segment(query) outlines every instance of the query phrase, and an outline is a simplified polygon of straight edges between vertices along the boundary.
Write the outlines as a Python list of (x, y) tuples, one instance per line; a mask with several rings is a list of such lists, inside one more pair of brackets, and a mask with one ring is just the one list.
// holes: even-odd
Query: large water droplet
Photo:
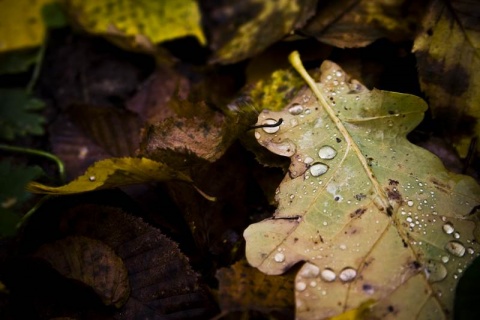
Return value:
[(346, 267), (348, 268), (345, 268), (340, 272), (339, 277), (342, 282), (349, 282), (355, 279), (357, 275), (357, 271), (354, 269), (350, 267)]
[(321, 147), (318, 153), (321, 159), (332, 159), (336, 156), (337, 152), (335, 149), (330, 146), (326, 145), (326, 146)]
[(442, 227), (443, 231), (447, 234), (452, 234), (454, 232), (454, 228), (452, 224), (449, 222), (445, 223)]
[(297, 282), (296, 281), (295, 288), (298, 291), (303, 291), (305, 290), (307, 286), (305, 282), (301, 281)]
[[(276, 125), (278, 126), (270, 127), (262, 127), (263, 131), (267, 132), (265, 133), (270, 133), (270, 134), (278, 132), (280, 128), (280, 125)], [(273, 125), (278, 123), (278, 121), (270, 118), (271, 119), (267, 119), (261, 124), (264, 125)]]
[(323, 270), (322, 270), (321, 274), (321, 278), (325, 281), (327, 282), (331, 282), (335, 280), (336, 279), (336, 275), (334, 271), (331, 269), (327, 268)]
[(446, 244), (445, 249), (450, 253), (458, 257), (462, 257), (465, 253), (466, 250), (462, 243), (461, 243), (457, 241), (451, 241)]
[(285, 255), (282, 253), (276, 253), (274, 257), (274, 259), (275, 261), (280, 263), (284, 261), (285, 261)]
[(320, 273), (320, 271), (319, 267), (311, 263), (306, 262), (304, 265), (301, 269), (299, 274), (303, 277), (306, 278), (313, 278), (317, 277)]
[(316, 177), (326, 173), (329, 167), (326, 165), (322, 163), (315, 163), (310, 167), (310, 171), (311, 175)]
[(290, 114), (294, 115), (298, 115), (302, 113), (304, 109), (303, 110), (303, 106), (297, 103), (294, 103), (288, 110)]
[(448, 273), (446, 268), (441, 262), (433, 260), (430, 260), (425, 266), (424, 270), (426, 275), (429, 282), (437, 282), (442, 280), (446, 278), (447, 274)]

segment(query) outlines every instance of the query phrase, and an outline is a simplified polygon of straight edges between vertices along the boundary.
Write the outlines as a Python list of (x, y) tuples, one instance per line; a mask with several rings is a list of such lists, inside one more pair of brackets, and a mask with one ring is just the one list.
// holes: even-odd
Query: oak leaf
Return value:
[(291, 158), (289, 171), (277, 190), (278, 207), (273, 217), (250, 226), (244, 232), (248, 263), (268, 274), (281, 274), (297, 263), (304, 262), (295, 279), (296, 313), (297, 319), (320, 319), (335, 316), (372, 302), (367, 318), (451, 318), (455, 286), (462, 272), (478, 254), (480, 249), (476, 207), (480, 202), (480, 186), (470, 177), (448, 172), (438, 158), (427, 151), (410, 143), (405, 135), (421, 122), (427, 106), (423, 100), (412, 95), (376, 90), (369, 90), (357, 81), (352, 79), (335, 63), (326, 60), (321, 67), (321, 82), (315, 83), (302, 66), (298, 55), (292, 54), (291, 59), (310, 87), (302, 89), (281, 112), (263, 111), (259, 116), (255, 135), (260, 144), (275, 153)]

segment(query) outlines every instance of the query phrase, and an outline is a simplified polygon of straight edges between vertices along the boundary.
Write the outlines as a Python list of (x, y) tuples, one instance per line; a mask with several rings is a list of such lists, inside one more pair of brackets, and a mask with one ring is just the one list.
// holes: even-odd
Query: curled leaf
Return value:
[[(163, 164), (146, 158), (111, 158), (96, 162), (95, 164), (88, 168), (86, 172), (75, 180), (63, 186), (55, 187), (46, 186), (37, 182), (30, 182), (27, 186), (29, 192), (47, 194), (71, 194), (135, 184), (160, 181), (173, 180), (178, 180), (193, 183), (190, 177)], [(208, 200), (214, 200), (211, 196)]]

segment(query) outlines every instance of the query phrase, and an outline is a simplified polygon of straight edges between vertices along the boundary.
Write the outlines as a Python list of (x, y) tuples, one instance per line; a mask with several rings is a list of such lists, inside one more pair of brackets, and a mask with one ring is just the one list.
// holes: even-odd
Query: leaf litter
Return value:
[[(449, 173), (435, 156), (409, 142), (405, 136), (420, 122), (427, 107), (424, 101), (415, 96), (377, 90), (369, 90), (357, 81), (352, 79), (336, 64), (326, 61), (321, 66), (321, 81), (317, 84), (308, 76), (297, 55), (293, 54), (291, 60), (310, 87), (304, 89), (280, 112), (263, 111), (259, 117), (255, 134), (258, 142), (274, 153), (292, 158), (289, 170), (276, 192), (278, 207), (273, 217), (252, 225), (245, 230), (247, 261), (267, 274), (283, 274), (296, 263), (304, 262), (295, 279), (296, 317), (300, 319), (328, 318), (358, 307), (370, 299), (375, 301), (369, 312), (369, 317), (424, 318), (449, 318), (452, 314), (454, 291), (458, 278), (479, 252), (477, 216), (470, 213), (480, 202), (480, 187), (471, 177)], [(276, 127), (261, 125), (276, 122)]]

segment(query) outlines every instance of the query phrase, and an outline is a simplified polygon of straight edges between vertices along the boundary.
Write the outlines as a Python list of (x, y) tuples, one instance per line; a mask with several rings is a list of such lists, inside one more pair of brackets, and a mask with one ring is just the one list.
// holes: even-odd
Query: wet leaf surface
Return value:
[(96, 292), (107, 307), (111, 305), (119, 308), (123, 306), (129, 297), (130, 291), (130, 286), (126, 267), (122, 261), (109, 246), (97, 240), (85, 237), (68, 237), (55, 242), (43, 245), (34, 255), (46, 261), (57, 271), (65, 277), (79, 281), (91, 288)]
[(432, 1), (423, 19), (422, 31), (415, 40), (413, 50), (417, 58), (418, 64), (419, 78), (422, 89), (428, 97), (434, 116), (443, 124), (440, 130), (449, 139), (456, 144), (458, 151), (462, 157), (466, 157), (471, 139), (476, 136), (480, 136), (480, 124), (479, 120), (480, 110), (480, 75), (474, 71), (480, 69), (480, 30), (478, 22), (480, 18), (480, 3), (473, 1)]
[(438, 318), (449, 318), (452, 312), (454, 291), (459, 275), (479, 253), (477, 222), (477, 215), (469, 216), (475, 206), (480, 203), (480, 186), (470, 177), (449, 173), (435, 156), (407, 141), (405, 137), (422, 119), (427, 104), (418, 97), (398, 93), (375, 90), (370, 91), (359, 82), (350, 78), (338, 65), (328, 61), (321, 65), (322, 74), (320, 83), (308, 83), (315, 91), (304, 89), (280, 112), (262, 111), (256, 125), (283, 120), (279, 125), (256, 129), (256, 136), (260, 144), (275, 153), (292, 158), (289, 171), (277, 191), (278, 208), (272, 218), (250, 226), (244, 233), (247, 242), (246, 253), (249, 263), (267, 274), (281, 274), (298, 262), (305, 262), (297, 274), (295, 282), (296, 316), (301, 319), (322, 318), (331, 317), (356, 307), (370, 299), (376, 300), (369, 317), (412, 317), (423, 318), (434, 314)]

